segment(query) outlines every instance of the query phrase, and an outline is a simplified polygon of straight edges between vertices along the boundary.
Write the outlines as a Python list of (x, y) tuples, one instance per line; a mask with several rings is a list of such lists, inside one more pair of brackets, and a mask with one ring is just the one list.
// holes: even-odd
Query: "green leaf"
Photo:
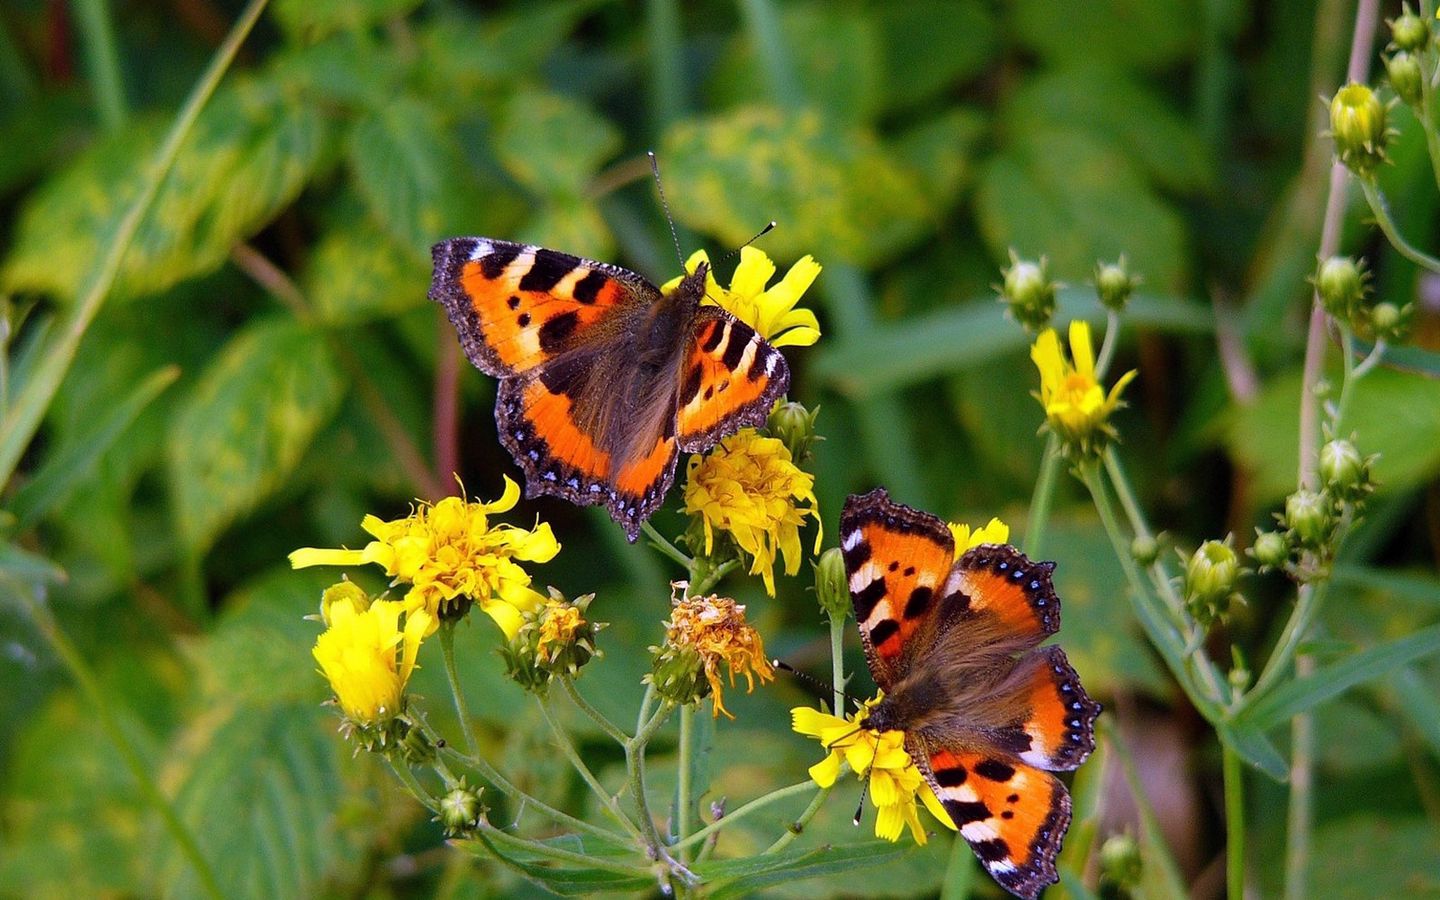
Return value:
[(1258, 731), (1268, 730), (1356, 685), (1381, 677), (1397, 667), (1408, 665), (1440, 649), (1440, 625), (1433, 625), (1408, 636), (1389, 641), (1323, 667), (1311, 675), (1284, 683), (1256, 701), (1239, 715), (1237, 724)]
[(1176, 293), (1186, 282), (1186, 228), (1175, 209), (1156, 195), (1123, 152), (1078, 128), (1052, 127), (1040, 132), (1023, 132), (981, 171), (975, 205), (981, 233), (997, 261), (1013, 248), (1024, 256), (1048, 255), (1059, 277), (1079, 283), (1091, 277), (1097, 259), (1113, 260), (1123, 253), (1151, 289)]
[(1393, 675), (1392, 684), (1399, 700), (1397, 706), (1400, 713), (1415, 729), (1429, 746), (1432, 757), (1440, 761), (1440, 702), (1432, 686), (1426, 683), (1413, 668), (1403, 668)]
[(273, 318), (254, 322), (237, 334), (212, 362), (180, 406), (171, 424), (167, 445), (175, 518), (181, 539), (194, 550), (203, 551), (222, 529), (262, 501), (287, 480), (317, 430), (336, 410), (345, 385), (331, 351), (319, 336), (290, 319)]
[(514, 237), (521, 242), (562, 249), (566, 252), (598, 260), (607, 260), (614, 256), (615, 242), (610, 226), (594, 204), (583, 200), (568, 200), (546, 204)]
[(931, 228), (931, 203), (921, 188), (920, 180), (867, 130), (840, 125), (812, 109), (791, 112), (769, 107), (747, 107), (715, 117), (678, 122), (664, 135), (662, 156), (668, 167), (669, 198), (676, 218), (688, 226), (714, 234), (724, 244), (737, 247), (773, 218), (782, 225), (766, 239), (771, 255), (791, 259), (809, 253), (820, 255), (822, 263), (843, 261), (865, 266), (888, 258)]
[(1274, 745), (1261, 731), (1246, 724), (1221, 723), (1217, 724), (1217, 733), (1221, 740), (1247, 762), (1278, 782), (1287, 782), (1289, 775), (1289, 765)]
[(1009, 7), (1011, 28), (1019, 42), (1049, 59), (1086, 61), (1096, 59), (1153, 70), (1174, 62), (1192, 58), (1198, 39), (1198, 15), (1179, 13), (1172, 7), (1143, 0), (1099, 0), (1086, 6), (1083, 15), (1058, 17), (1056, 7), (1045, 0), (1018, 0)]
[(699, 864), (694, 870), (713, 885), (709, 896), (716, 899), (747, 896), (760, 889), (774, 885), (785, 884), (819, 876), (830, 875), (896, 861), (914, 851), (913, 845), (884, 841), (873, 841), (859, 844), (837, 846), (831, 845), (814, 848), (791, 848), (774, 854)]
[[(655, 878), (649, 875), (630, 875), (601, 868), (586, 868), (558, 862), (538, 850), (499, 844), (482, 833), (472, 840), (455, 841), (455, 846), (481, 857), (497, 858), (537, 883), (562, 896), (587, 896), (602, 891), (641, 890), (655, 887)], [(571, 852), (611, 859), (618, 862), (639, 863), (638, 853), (632, 849), (618, 849), (588, 838), (572, 835), (566, 835), (541, 842)]]
[(568, 2), (528, 3), (505, 15), (491, 15), (482, 20), (454, 15), (437, 16), (417, 30), (416, 37), (420, 55), (418, 75), (426, 80), (425, 95), (445, 99), (452, 98), (468, 105), (477, 89), (512, 83), (535, 72), (570, 34), (589, 11), (605, 0), (568, 0)]
[(1440, 850), (1436, 847), (1434, 823), (1421, 817), (1401, 817), (1361, 811), (1348, 818), (1318, 824), (1313, 835), (1309, 863), (1308, 883), (1317, 888), (1316, 895), (1337, 898), (1408, 897), (1432, 897), (1440, 894)]
[(1400, 599), (1417, 606), (1433, 608), (1440, 607), (1440, 580), (1430, 575), (1408, 574), (1370, 566), (1343, 563), (1336, 565), (1332, 571), (1332, 583), (1337, 586), (1345, 586), (1357, 591), (1375, 592), (1385, 595), (1387, 601), (1392, 598)]
[(18, 522), (17, 527), (23, 531), (52, 509), (79, 482), (92, 472), (98, 461), (147, 406), (179, 377), (179, 368), (169, 366), (156, 371), (131, 390), (122, 402), (91, 423), (89, 427), (58, 447), (16, 493), (10, 507)]
[[(1378, 368), (1355, 384), (1344, 427), (1359, 434), (1362, 452), (1380, 454), (1372, 470), (1381, 491), (1403, 490), (1432, 478), (1440, 468), (1440, 382)], [(1236, 409), (1225, 438), (1232, 455), (1254, 475), (1253, 486), (1258, 501), (1274, 501), (1292, 491), (1296, 483), (1298, 416), (1301, 374), (1297, 371), (1271, 381), (1255, 402)], [(1331, 372), (1331, 384), (1339, 385), (1339, 372)]]
[[(298, 195), (320, 160), (328, 130), (318, 110), (268, 81), (252, 77), (219, 91), (194, 126), (124, 258), (114, 291), (130, 297), (161, 291), (187, 278), (213, 271), (224, 263), (234, 245), (255, 233)], [(40, 188), (25, 203), (16, 228), (14, 248), (0, 277), (7, 290), (48, 292), (75, 298), (121, 215), (138, 194), (161, 134), (160, 121), (143, 120), (95, 145)]]
[(270, 10), (285, 31), (293, 38), (316, 40), (336, 31), (363, 29), (393, 19), (401, 18), (420, 5), (421, 0), (275, 0)]
[(316, 246), (301, 276), (301, 287), (319, 320), (330, 325), (352, 325), (378, 318), (389, 317), (424, 304), (429, 271), (415, 252), (406, 252), (370, 221), (350, 221), (327, 230)]
[(925, 182), (922, 186), (938, 213), (948, 209), (972, 177), (976, 146), (984, 135), (987, 125), (986, 116), (976, 109), (957, 108), (927, 119), (900, 135), (896, 142), (896, 154)]
[(511, 97), (502, 110), (495, 140), (495, 151), (502, 164), (517, 181), (541, 196), (578, 199), (592, 175), (621, 148), (621, 135), (615, 126), (585, 105), (569, 97), (539, 90), (521, 90)]
[(914, 0), (904, 3), (889, 3), (867, 8), (867, 13), (878, 25), (881, 34), (883, 61), (883, 102), (890, 107), (908, 106), (923, 101), (956, 83), (980, 75), (1003, 45), (996, 38), (997, 25), (987, 5), (977, 0)]
[(348, 155), (356, 187), (369, 206), (373, 219), (403, 247), (416, 248), (417, 255), (445, 236), (445, 224), (450, 215), (446, 207), (455, 200), (447, 180), (461, 170), (459, 151), (450, 132), (444, 128), (437, 114), (426, 104), (413, 96), (402, 96), (368, 114), (355, 125), (349, 136)]
[(65, 571), (54, 563), (44, 557), (5, 541), (0, 543), (0, 576), (29, 585), (63, 583), (67, 578)]

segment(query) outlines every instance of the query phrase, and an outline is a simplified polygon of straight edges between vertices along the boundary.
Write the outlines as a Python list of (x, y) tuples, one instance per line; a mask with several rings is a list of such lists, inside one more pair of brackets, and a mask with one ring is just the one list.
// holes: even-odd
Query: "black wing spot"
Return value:
[(528, 327), (531, 321), (531, 315), (527, 312), (525, 313), (521, 313), (517, 318), (517, 323), (521, 328)]
[(947, 801), (944, 805), (954, 821), (955, 825), (962, 827), (967, 824), (988, 819), (992, 814), (988, 807), (981, 801)]
[(1015, 768), (996, 759), (986, 759), (974, 767), (976, 773), (992, 781), (1003, 783), (1007, 782), (1015, 775)]
[(683, 407), (688, 405), (698, 393), (702, 379), (702, 371), (699, 365), (693, 367), (688, 371), (679, 396), (679, 406)]
[(728, 327), (722, 323), (716, 322), (712, 327), (709, 333), (700, 348), (702, 352), (709, 354), (715, 350), (728, 332)]
[(884, 577), (878, 577), (859, 592), (854, 592), (852, 597), (858, 622), (863, 623), (867, 620), (880, 600), (885, 596), (887, 591)]
[(900, 626), (895, 620), (887, 618), (878, 623), (870, 632), (870, 638), (873, 645), (878, 646), (883, 644), (892, 636), (898, 633)]
[(579, 316), (574, 310), (555, 316), (548, 320), (539, 329), (539, 340), (541, 349), (547, 352), (554, 352), (562, 347), (579, 325)]
[(906, 604), (904, 611), (904, 617), (908, 619), (916, 618), (923, 615), (928, 609), (933, 598), (933, 588), (922, 586), (913, 590)]
[(967, 778), (967, 770), (962, 766), (956, 766), (952, 768), (939, 770), (933, 773), (937, 783), (942, 787), (948, 788), (963, 785)]
[(891, 572), (896, 572), (899, 568), (899, 561), (891, 561), (888, 566), (888, 570)]
[(511, 295), (507, 301), (509, 308), (513, 310), (518, 308), (522, 302), (518, 295)]
[(500, 277), (512, 261), (519, 255), (520, 247), (511, 245), (498, 247), (491, 253), (479, 259), (481, 273), (487, 280), (494, 280)]
[(538, 249), (536, 253), (531, 267), (519, 281), (519, 290), (545, 293), (550, 291), (567, 275), (579, 265), (579, 258), (547, 249)]
[(600, 291), (608, 281), (608, 277), (598, 270), (592, 270), (577, 282), (573, 291), (574, 299), (585, 304), (593, 304), (596, 300)]
[(994, 863), (1008, 858), (1010, 854), (1008, 844), (1001, 837), (972, 843), (972, 847), (977, 856), (986, 863)]
[(749, 339), (742, 335), (739, 328), (732, 326), (729, 332), (729, 339), (721, 361), (727, 369), (733, 371), (738, 367)]

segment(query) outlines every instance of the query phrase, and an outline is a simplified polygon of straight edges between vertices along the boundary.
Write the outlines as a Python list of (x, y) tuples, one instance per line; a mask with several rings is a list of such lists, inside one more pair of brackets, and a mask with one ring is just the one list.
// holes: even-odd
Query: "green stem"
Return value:
[(110, 291), (120, 271), (120, 265), (191, 128), (266, 5), (268, 0), (250, 0), (177, 116), (142, 181), (140, 192), (119, 222), (82, 295), (59, 330), (56, 342), (28, 379), (16, 403), (0, 423), (0, 485), (8, 484), (14, 471), (39, 426), (50, 403), (75, 358), (80, 343)]
[(1245, 821), (1243, 797), (1243, 768), (1238, 754), (1221, 741), (1227, 839), (1226, 862), (1228, 897), (1240, 900), (1244, 899), (1245, 867)]
[[(536, 854), (558, 862), (573, 864), (588, 869), (594, 869), (632, 876), (647, 877), (652, 874), (649, 868), (629, 865), (613, 861), (602, 856), (571, 851), (546, 843), (512, 835), (483, 820), (478, 825), (478, 833), (487, 839), (514, 849)], [(491, 846), (492, 853), (495, 848)]]
[(423, 787), (415, 777), (412, 771), (405, 765), (399, 764), (393, 759), (387, 756), (386, 761), (396, 777), (412, 796), (415, 800), (432, 813), (438, 814), (440, 810), (438, 802)]
[(537, 696), (536, 700), (542, 715), (564, 754), (612, 818), (638, 843), (643, 846), (646, 842), (644, 837), (629, 818), (623, 814), (614, 796), (606, 790), (581, 757), (569, 737), (554, 717), (549, 707), (547, 699)]
[(1360, 176), (1359, 181), (1363, 193), (1373, 213), (1377, 225), (1390, 243), (1400, 254), (1414, 263), (1432, 272), (1440, 273), (1440, 260), (1421, 251), (1412, 245), (1401, 235), (1390, 211), (1386, 198), (1373, 178)]
[(76, 0), (73, 4), (76, 22), (83, 38), (82, 42), (96, 103), (102, 123), (107, 131), (115, 131), (124, 124), (128, 113), (116, 44), (113, 23), (105, 0)]
[(46, 608), (34, 601), (25, 590), (14, 592), (21, 597), (37, 627), (66, 667), (81, 693), (93, 709), (101, 727), (120, 755), (149, 805), (158, 812), (167, 830), (194, 871), (203, 894), (216, 898), (224, 898), (225, 894), (194, 836), (179, 816), (170, 800), (163, 794), (142, 757), (126, 736), (114, 714), (112, 704), (102, 693), (99, 682), (84, 656), (72, 642)]
[(807, 790), (821, 790), (809, 779), (764, 795), (749, 802), (680, 840), (676, 847), (686, 848), (702, 841), (732, 824), (773, 803), (803, 793)]
[(653, 544), (660, 552), (688, 570), (692, 569), (694, 562), (690, 557), (677, 548), (647, 521), (641, 524), (641, 531), (651, 540)]
[(560, 680), (563, 688), (573, 703), (610, 737), (623, 747), (631, 738), (596, 709), (580, 694), (572, 679), (563, 675)]
[[(1433, 107), (1433, 72), (1426, 72), (1422, 69), (1420, 110), (1419, 116), (1427, 144), (1427, 150), (1432, 164), (1432, 173), (1438, 189), (1440, 187), (1440, 130), (1437, 130)], [(1433, 13), (1421, 12), (1427, 21), (1433, 20)], [(1421, 67), (1425, 65), (1424, 58), (1430, 54), (1421, 54)]]
[[(1308, 873), (1313, 822), (1313, 781), (1314, 717), (1308, 712), (1292, 718), (1291, 759), (1285, 857), (1285, 900), (1304, 900), (1308, 895), (1306, 886)], [(1307, 655), (1296, 658), (1296, 678), (1304, 677), (1313, 673), (1313, 658)]]
[(712, 569), (690, 586), (689, 596), (699, 596), (712, 589), (721, 579), (739, 566), (739, 560), (730, 559)]
[[(694, 705), (684, 705), (680, 710), (677, 773), (677, 790), (675, 838), (681, 842), (689, 835), (691, 808), (693, 803), (692, 792), (692, 774), (691, 770), (694, 738)], [(682, 845), (679, 849), (682, 861), (688, 861), (689, 855)]]
[(843, 643), (846, 620), (845, 616), (830, 616), (829, 623), (830, 647), (832, 658), (832, 677), (833, 699), (832, 714), (844, 718), (846, 714), (845, 687), (848, 680), (844, 666)]
[(461, 731), (466, 744), (467, 752), (478, 758), (479, 754), (478, 745), (459, 678), (454, 656), (453, 643), (454, 622), (447, 622), (442, 624), (439, 630), (444, 666), (449, 684), (452, 693)]
[(1047, 439), (1040, 469), (1030, 504), (1022, 550), (1031, 559), (1037, 558), (1041, 552), (1057, 482), (1063, 458), (1058, 437), (1052, 433)]
[(1103, 383), (1107, 371), (1112, 361), (1118, 342), (1118, 335), (1120, 322), (1118, 313), (1111, 309), (1107, 315), (1106, 329), (1095, 365), (1095, 376), (1098, 382)]
[[(650, 740), (663, 724), (675, 707), (669, 700), (662, 700), (656, 712), (642, 725), (637, 725), (636, 736), (625, 744), (625, 752), (631, 790), (643, 830), (653, 857), (659, 859), (664, 846), (649, 809), (645, 786), (645, 751)], [(654, 695), (653, 684), (647, 690), (641, 709), (641, 721)]]
[(1321, 606), (1328, 582), (1302, 584), (1298, 590), (1295, 610), (1287, 622), (1274, 652), (1272, 652), (1254, 686), (1245, 696), (1237, 711), (1251, 705), (1269, 692), (1286, 673), (1302, 641), (1308, 633)]
[(833, 789), (833, 784), (829, 787), (820, 789), (807, 807), (797, 819), (788, 826), (785, 833), (763, 851), (761, 855), (769, 855), (780, 851), (794, 841), (801, 833), (818, 812), (822, 805)]

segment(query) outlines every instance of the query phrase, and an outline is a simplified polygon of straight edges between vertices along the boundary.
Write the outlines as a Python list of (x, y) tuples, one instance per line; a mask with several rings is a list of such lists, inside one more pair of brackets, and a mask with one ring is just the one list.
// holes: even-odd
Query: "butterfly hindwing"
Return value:
[(1013, 894), (1031, 900), (1058, 878), (1054, 862), (1071, 819), (1071, 801), (1067, 789), (1054, 775), (1003, 754), (916, 738), (906, 745), (956, 826), (992, 877)]
[(720, 437), (746, 426), (763, 426), (773, 404), (789, 387), (789, 369), (783, 356), (753, 329), (717, 306), (700, 306), (695, 315), (679, 376), (679, 391), (677, 397), (677, 439), (682, 450), (700, 453), (714, 445)]
[(436, 244), (432, 250), (435, 267), (429, 297), (444, 305), (469, 359), (484, 372), (499, 377), (520, 375), (537, 368), (579, 345), (586, 332), (615, 307), (628, 302), (649, 303), (659, 298), (659, 291), (638, 275), (617, 267), (538, 247), (484, 238), (456, 238)]
[(853, 606), (872, 673), (880, 689), (887, 690), (906, 673), (907, 643), (917, 633), (925, 619), (945, 599), (941, 592), (954, 560), (954, 539), (947, 525), (937, 517), (890, 501), (883, 488), (861, 496), (850, 496), (841, 516), (841, 545)]
[(1036, 767), (1053, 771), (1070, 771), (1078, 768), (1094, 749), (1094, 722), (1102, 707), (1089, 697), (1061, 648), (1052, 645), (1032, 651), (1023, 658), (1016, 669), (1016, 675), (1023, 680), (1023, 695), (1027, 712), (1019, 727), (1029, 737), (1029, 748), (1019, 753), (1020, 760)]

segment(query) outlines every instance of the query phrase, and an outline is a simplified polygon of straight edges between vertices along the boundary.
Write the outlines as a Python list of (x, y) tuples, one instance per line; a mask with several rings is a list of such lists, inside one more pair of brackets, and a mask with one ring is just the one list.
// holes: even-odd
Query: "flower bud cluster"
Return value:
[(1333, 439), (1321, 447), (1318, 460), (1319, 490), (1300, 488), (1286, 498), (1283, 512), (1276, 515), (1279, 529), (1259, 532), (1249, 552), (1263, 571), (1280, 570), (1302, 583), (1324, 574), (1333, 557), (1341, 536), (1361, 512), (1366, 498), (1374, 489), (1371, 469), (1376, 455), (1363, 456), (1351, 440)]
[(1362, 260), (1337, 255), (1321, 261), (1310, 279), (1326, 311), (1359, 335), (1392, 343), (1402, 342), (1408, 335), (1413, 319), (1414, 303), (1400, 305), (1390, 302), (1375, 303), (1370, 284), (1371, 274)]
[(509, 677), (527, 690), (543, 692), (553, 678), (557, 676), (573, 678), (584, 665), (600, 654), (595, 643), (597, 634), (606, 624), (589, 621), (584, 617), (595, 594), (588, 594), (569, 601), (559, 591), (552, 587), (545, 603), (536, 609), (524, 612), (518, 632), (502, 646), (501, 651)]

